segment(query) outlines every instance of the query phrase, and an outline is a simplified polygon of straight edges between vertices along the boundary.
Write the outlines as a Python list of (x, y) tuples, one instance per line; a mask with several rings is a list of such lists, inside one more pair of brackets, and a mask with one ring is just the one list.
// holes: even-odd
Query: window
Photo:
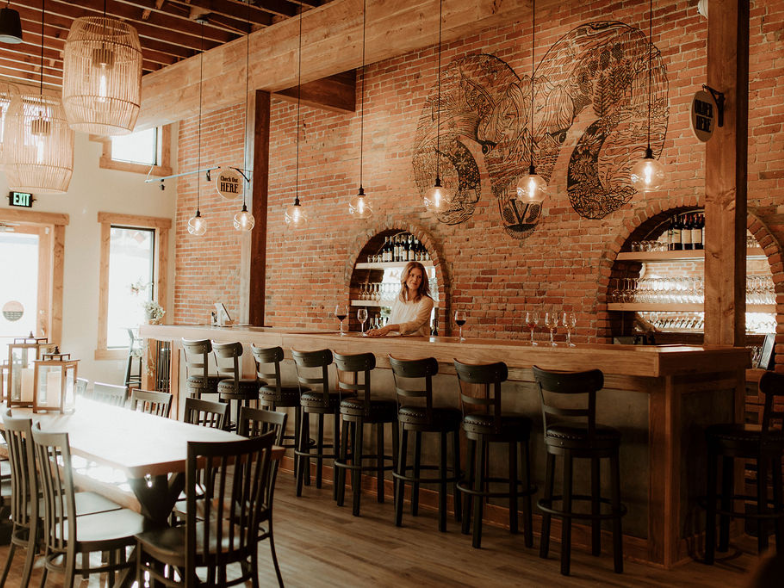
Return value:
[(153, 300), (165, 308), (166, 302), (166, 277), (168, 234), (171, 224), (170, 219), (98, 212), (98, 220), (101, 224), (101, 256), (99, 298), (98, 342), (95, 359), (117, 359), (125, 357), (129, 343), (128, 329), (136, 327), (146, 320), (143, 302)]
[(167, 125), (126, 135), (114, 137), (107, 137), (91, 135), (89, 139), (103, 143), (103, 149), (99, 164), (101, 168), (141, 173), (152, 176), (167, 176), (172, 174), (170, 159), (171, 143), (171, 126)]

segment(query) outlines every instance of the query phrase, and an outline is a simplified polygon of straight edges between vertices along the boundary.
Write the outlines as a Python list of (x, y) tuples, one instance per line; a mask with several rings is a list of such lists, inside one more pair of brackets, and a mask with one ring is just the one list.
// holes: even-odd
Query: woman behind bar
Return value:
[(368, 336), (385, 336), (391, 332), (398, 332), (402, 335), (430, 336), (429, 321), (434, 304), (429, 292), (429, 281), (426, 276), (425, 268), (420, 262), (412, 261), (407, 264), (402, 272), (400, 293), (392, 304), (390, 317), (387, 325), (381, 328), (368, 331)]

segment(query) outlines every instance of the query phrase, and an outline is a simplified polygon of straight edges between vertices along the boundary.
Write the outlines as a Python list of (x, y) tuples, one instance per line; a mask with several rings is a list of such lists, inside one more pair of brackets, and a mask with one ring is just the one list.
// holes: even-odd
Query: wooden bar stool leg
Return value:
[(323, 452), (324, 452), (324, 415), (321, 413), (318, 414), (317, 431), (317, 442), (316, 475), (316, 488), (321, 490), (322, 484)]
[[(552, 500), (554, 485), (555, 454), (547, 453), (545, 490), (542, 500), (543, 507), (552, 508)], [(550, 536), (551, 521), (552, 515), (546, 512), (542, 512), (542, 521), (540, 545), (540, 557), (545, 559), (548, 557)]]
[(714, 562), (716, 541), (716, 488), (718, 475), (717, 468), (717, 462), (718, 458), (713, 451), (709, 449), (708, 453), (707, 474), (706, 511), (705, 554), (705, 563), (711, 566)]
[(565, 514), (562, 519), (561, 564), (561, 574), (568, 576), (570, 572), (571, 523), (572, 501), (572, 484), (573, 462), (571, 453), (567, 452), (564, 456), (563, 471), (563, 510)]
[(775, 531), (776, 549), (778, 554), (784, 553), (784, 509), (782, 493), (784, 481), (782, 479), (782, 474), (781, 455), (774, 455), (772, 461), (774, 510), (779, 515), (775, 520)]
[(421, 431), (415, 431), (414, 452), (414, 476), (415, 480), (412, 485), (411, 512), (413, 516), (418, 516), (419, 492), (419, 483), (421, 463)]
[[(335, 485), (337, 494), (335, 498), (338, 506), (343, 506), (345, 497), (346, 472), (346, 468), (335, 466), (335, 472), (336, 476)], [(342, 465), (348, 463), (348, 448), (349, 426), (349, 422), (344, 420), (342, 424), (342, 431), (340, 447), (340, 461)]]
[(439, 484), (438, 508), (439, 514), (439, 532), (446, 532), (447, 489), (447, 485), (445, 480), (447, 477), (447, 453), (448, 449), (447, 442), (447, 433), (441, 430), (440, 435), (439, 452), (439, 473), (438, 475), (441, 480)]
[(510, 532), (514, 534), (518, 533), (518, 496), (517, 463), (517, 443), (513, 441), (508, 444), (509, 448), (509, 453), (508, 457), (509, 465), (509, 516)]
[[(299, 407), (295, 407), (295, 422), (294, 429), (295, 447), (298, 446), (300, 437), (301, 429), (301, 412)], [(294, 476), (296, 480), (298, 468), (298, 464), (300, 459), (295, 453), (294, 460)]]
[(455, 481), (453, 485), (454, 515), (457, 522), (461, 521), (462, 508), (461, 506), (462, 498), (460, 493), (457, 488), (457, 484), (461, 477), (460, 450), (460, 436), (459, 429), (455, 429), (453, 432), (453, 464)]
[[(309, 458), (300, 457), (298, 467), (296, 489), (296, 496), (300, 497), (302, 493), (302, 487), (306, 477), (305, 470), (309, 470), (310, 464)], [(302, 454), (306, 451), (309, 427), (309, 417), (307, 412), (302, 411), (301, 434), (299, 440), (299, 450)]]
[[(472, 544), (474, 548), (481, 548), (481, 542), (482, 524), (484, 500), (482, 496), (476, 495), (473, 497), (474, 509), (473, 516), (474, 520), (473, 525), (473, 539)], [(477, 453), (477, 461), (474, 479), (474, 489), (477, 493), (482, 491), (484, 486), (485, 458), (486, 454), (487, 444), (484, 437), (478, 442)]]
[(385, 499), (384, 494), (384, 452), (385, 448), (384, 437), (384, 422), (380, 422), (375, 425), (376, 429), (377, 445), (377, 502), (383, 503)]
[[(762, 456), (758, 459), (757, 480), (757, 492), (758, 514), (765, 514), (767, 511), (767, 477), (768, 465), (767, 460)], [(768, 528), (766, 519), (759, 518), (757, 523), (758, 543), (758, 547), (759, 553), (763, 553), (767, 548), (769, 543), (768, 538)]]
[(522, 464), (523, 482), (526, 494), (523, 501), (523, 509), (525, 522), (524, 535), (524, 540), (525, 546), (529, 548), (533, 546), (533, 531), (532, 508), (531, 485), (530, 462), (530, 454), (529, 443), (527, 440), (522, 443), (524, 464)]
[[(333, 415), (333, 455), (337, 456), (342, 443), (341, 426), (341, 415), (336, 411)], [(337, 473), (333, 463), (333, 500), (337, 501), (338, 495), (337, 481), (336, 478)], [(342, 474), (344, 474), (343, 483), (345, 488), (345, 469)]]
[[(475, 463), (476, 441), (472, 439), (467, 439), (467, 452), (466, 463), (467, 469), (464, 484), (468, 489), (472, 487), (475, 474)], [(461, 533), (468, 534), (470, 529), (472, 498), (471, 494), (466, 493), (463, 497), (463, 508)]]
[[(733, 457), (722, 457), (722, 464), (721, 505), (721, 511), (728, 512), (732, 510), (732, 498), (734, 491), (733, 471), (734, 465)], [(726, 552), (729, 547), (729, 532), (731, 519), (730, 515), (721, 514), (719, 518), (720, 520), (719, 539), (718, 552)]]
[(611, 505), (614, 516), (613, 521), (613, 537), (614, 571), (617, 573), (623, 573), (623, 559), (622, 514), (622, 510), (620, 494), (621, 490), (619, 464), (619, 457), (618, 453), (614, 453), (610, 458), (611, 478)]
[[(396, 479), (395, 506), (395, 525), (399, 527), (402, 526), (403, 507), (405, 492), (405, 481), (402, 479)], [(404, 426), (400, 434), (400, 446), (398, 454), (397, 471), (400, 476), (406, 476), (406, 468), (407, 448), (408, 432)]]
[[(598, 517), (601, 512), (600, 508), (601, 490), (600, 478), (601, 467), (599, 458), (593, 457), (591, 460), (591, 511), (593, 516)], [(597, 556), (601, 555), (601, 521), (596, 517), (592, 522), (592, 555)]]
[(392, 423), (392, 471), (394, 471), (397, 466), (398, 461), (399, 457), (398, 450), (399, 452), (399, 440), (400, 426), (397, 420)]
[(355, 439), (354, 452), (352, 458), (352, 464), (354, 467), (352, 474), (353, 506), (353, 510), (352, 514), (359, 517), (360, 511), (361, 481), (363, 458), (363, 434), (364, 424), (361, 417), (355, 421)]

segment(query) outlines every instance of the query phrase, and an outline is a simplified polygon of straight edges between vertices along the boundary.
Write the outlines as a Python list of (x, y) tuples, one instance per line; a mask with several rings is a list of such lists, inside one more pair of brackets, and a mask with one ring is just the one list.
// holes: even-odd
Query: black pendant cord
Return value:
[(649, 0), (649, 52), (648, 75), (648, 104), (647, 139), (647, 147), (646, 158), (650, 152), (651, 154), (651, 125), (652, 103), (652, 77), (653, 55), (652, 21), (653, 0)]
[(302, 46), (302, 8), (300, 6), (299, 26), (298, 68), (297, 95), (297, 111), (296, 134), (296, 164), (295, 187), (295, 205), (299, 206), (299, 164), (300, 142), (300, 123), (301, 101), (301, 68)]
[[(45, 43), (44, 31), (45, 0), (42, 0), (41, 17), (41, 58), (40, 85), (39, 90), (42, 99), (43, 97), (43, 82), (44, 60), (44, 41)], [(43, 117), (43, 98), (41, 101), (42, 113)]]
[[(249, 54), (250, 34), (252, 29), (250, 21), (250, 0), (247, 0), (246, 9), (246, 19), (248, 30), (246, 40), (246, 85), (245, 108), (245, 121), (246, 131), (248, 126), (249, 78)], [(248, 162), (247, 158), (248, 146), (247, 138), (244, 142), (243, 171), (243, 176), (246, 186), (243, 192), (243, 212), (247, 211), (246, 202), (246, 193), (250, 185), (248, 173)]]
[(367, 0), (364, 0), (363, 5), (363, 27), (362, 50), (362, 73), (361, 96), (361, 121), (360, 144), (360, 180), (359, 193), (364, 195), (363, 186), (363, 149), (364, 127), (364, 105), (365, 83), (365, 78), (366, 74), (365, 69), (366, 22)]
[(437, 140), (436, 161), (437, 167), (436, 182), (436, 186), (440, 186), (440, 126), (441, 102), (441, 76), (442, 30), (442, 16), (443, 0), (439, 0), (439, 29), (438, 52), (438, 83), (437, 106)]
[(198, 131), (197, 152), (197, 216), (200, 216), (200, 165), (201, 143), (202, 104), (203, 67), (204, 39), (204, 22), (202, 19), (201, 24), (201, 40), (200, 63), (199, 105)]
[(530, 124), (530, 165), (529, 174), (534, 173), (534, 100), (534, 85), (535, 63), (535, 33), (536, 21), (535, 0), (532, 0), (532, 13), (531, 62), (532, 63), (530, 84), (531, 88), (531, 108), (529, 126)]

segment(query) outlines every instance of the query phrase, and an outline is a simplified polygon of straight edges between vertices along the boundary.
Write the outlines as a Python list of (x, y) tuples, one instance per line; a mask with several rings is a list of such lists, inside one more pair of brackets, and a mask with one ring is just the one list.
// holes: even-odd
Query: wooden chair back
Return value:
[(371, 373), (376, 365), (375, 355), (371, 353), (344, 355), (333, 353), (333, 357), (336, 369), (336, 377), (339, 392), (355, 392), (358, 398), (363, 400), (363, 407), (365, 412), (369, 411), (371, 399)]
[(96, 382), (93, 387), (93, 391), (91, 396), (92, 400), (115, 406), (123, 407), (126, 403), (128, 391), (125, 386), (108, 384)]
[(170, 393), (154, 391), (146, 391), (138, 389), (134, 389), (131, 394), (130, 410), (132, 410), (163, 417), (168, 417), (172, 399), (172, 395)]
[(399, 359), (389, 355), (388, 357), (393, 374), (398, 409), (408, 406), (424, 408), (427, 421), (432, 423), (433, 415), (433, 392), (432, 379), (438, 372), (438, 361), (433, 357), (414, 360), (407, 360)]
[(39, 493), (32, 438), (32, 419), (13, 417), (10, 410), (5, 410), (2, 416), (3, 421), (11, 475), (12, 494), (11, 499), (11, 519), (14, 526), (13, 533), (24, 531), (26, 533), (33, 529), (38, 519)]
[(186, 368), (186, 378), (202, 378), (205, 390), (207, 386), (209, 355), (212, 351), (212, 344), (210, 340), (192, 340), (182, 339), (182, 345)]
[[(543, 370), (537, 366), (533, 366), (533, 371), (540, 393), (544, 430), (546, 435), (547, 428), (560, 423), (573, 424), (587, 427), (589, 445), (593, 445), (595, 440), (595, 423), (596, 393), (604, 387), (603, 374), (599, 369), (577, 372), (564, 372)], [(557, 401), (558, 395), (567, 396), (572, 405), (576, 397), (584, 397), (583, 407), (578, 408), (564, 407)]]
[(759, 389), (764, 395), (764, 403), (762, 423), (762, 432), (763, 438), (770, 433), (784, 429), (784, 375), (770, 371), (766, 371), (761, 377), (759, 383)]
[(87, 391), (89, 383), (88, 379), (82, 378), (77, 378), (76, 383), (76, 389), (75, 391), (77, 396), (86, 397), (87, 395)]
[[(274, 445), (282, 446), (284, 438), (288, 414), (282, 412), (278, 412), (264, 409), (241, 406), (240, 411), (238, 431), (241, 436), (252, 438), (274, 433)], [(268, 487), (265, 492), (267, 495), (266, 504), (271, 506), (273, 497), (279, 462), (277, 460), (272, 462)]]
[(320, 387), (323, 395), (323, 402), (324, 406), (328, 406), (329, 402), (329, 382), (328, 367), (333, 363), (333, 353), (328, 349), (308, 352), (292, 350), (292, 357), (295, 362), (300, 393), (304, 387), (313, 389), (313, 387)]
[(501, 384), (508, 379), (508, 369), (505, 363), (501, 362), (486, 364), (471, 364), (463, 363), (455, 359), (454, 363), (460, 385), (460, 400), (463, 417), (473, 414), (478, 414), (492, 417), (492, 428), (495, 433), (501, 433), (502, 399), (502, 393)]
[(255, 361), (257, 378), (259, 381), (259, 385), (269, 385), (270, 382), (274, 382), (276, 393), (280, 395), (282, 386), (280, 364), (284, 358), (284, 352), (281, 347), (261, 348), (252, 345), (251, 349)]
[(239, 382), (241, 374), (240, 362), (243, 352), (242, 344), (238, 342), (220, 343), (212, 341), (212, 346), (216, 364), (216, 372), (218, 377), (222, 379), (231, 379), (234, 383), (234, 393), (239, 395)]
[(228, 405), (227, 403), (217, 402), (188, 397), (185, 401), (183, 421), (187, 423), (217, 429), (223, 429), (225, 421)]
[[(186, 472), (187, 518), (186, 525), (185, 586), (199, 586), (195, 568), (206, 568), (207, 578), (225, 578), (226, 565), (236, 562), (247, 562), (256, 557), (255, 553), (258, 549), (259, 529), (266, 498), (264, 490), (269, 482), (271, 450), (275, 434), (269, 433), (261, 437), (225, 442), (189, 442)], [(252, 567), (243, 565), (241, 581), (251, 579)]]

